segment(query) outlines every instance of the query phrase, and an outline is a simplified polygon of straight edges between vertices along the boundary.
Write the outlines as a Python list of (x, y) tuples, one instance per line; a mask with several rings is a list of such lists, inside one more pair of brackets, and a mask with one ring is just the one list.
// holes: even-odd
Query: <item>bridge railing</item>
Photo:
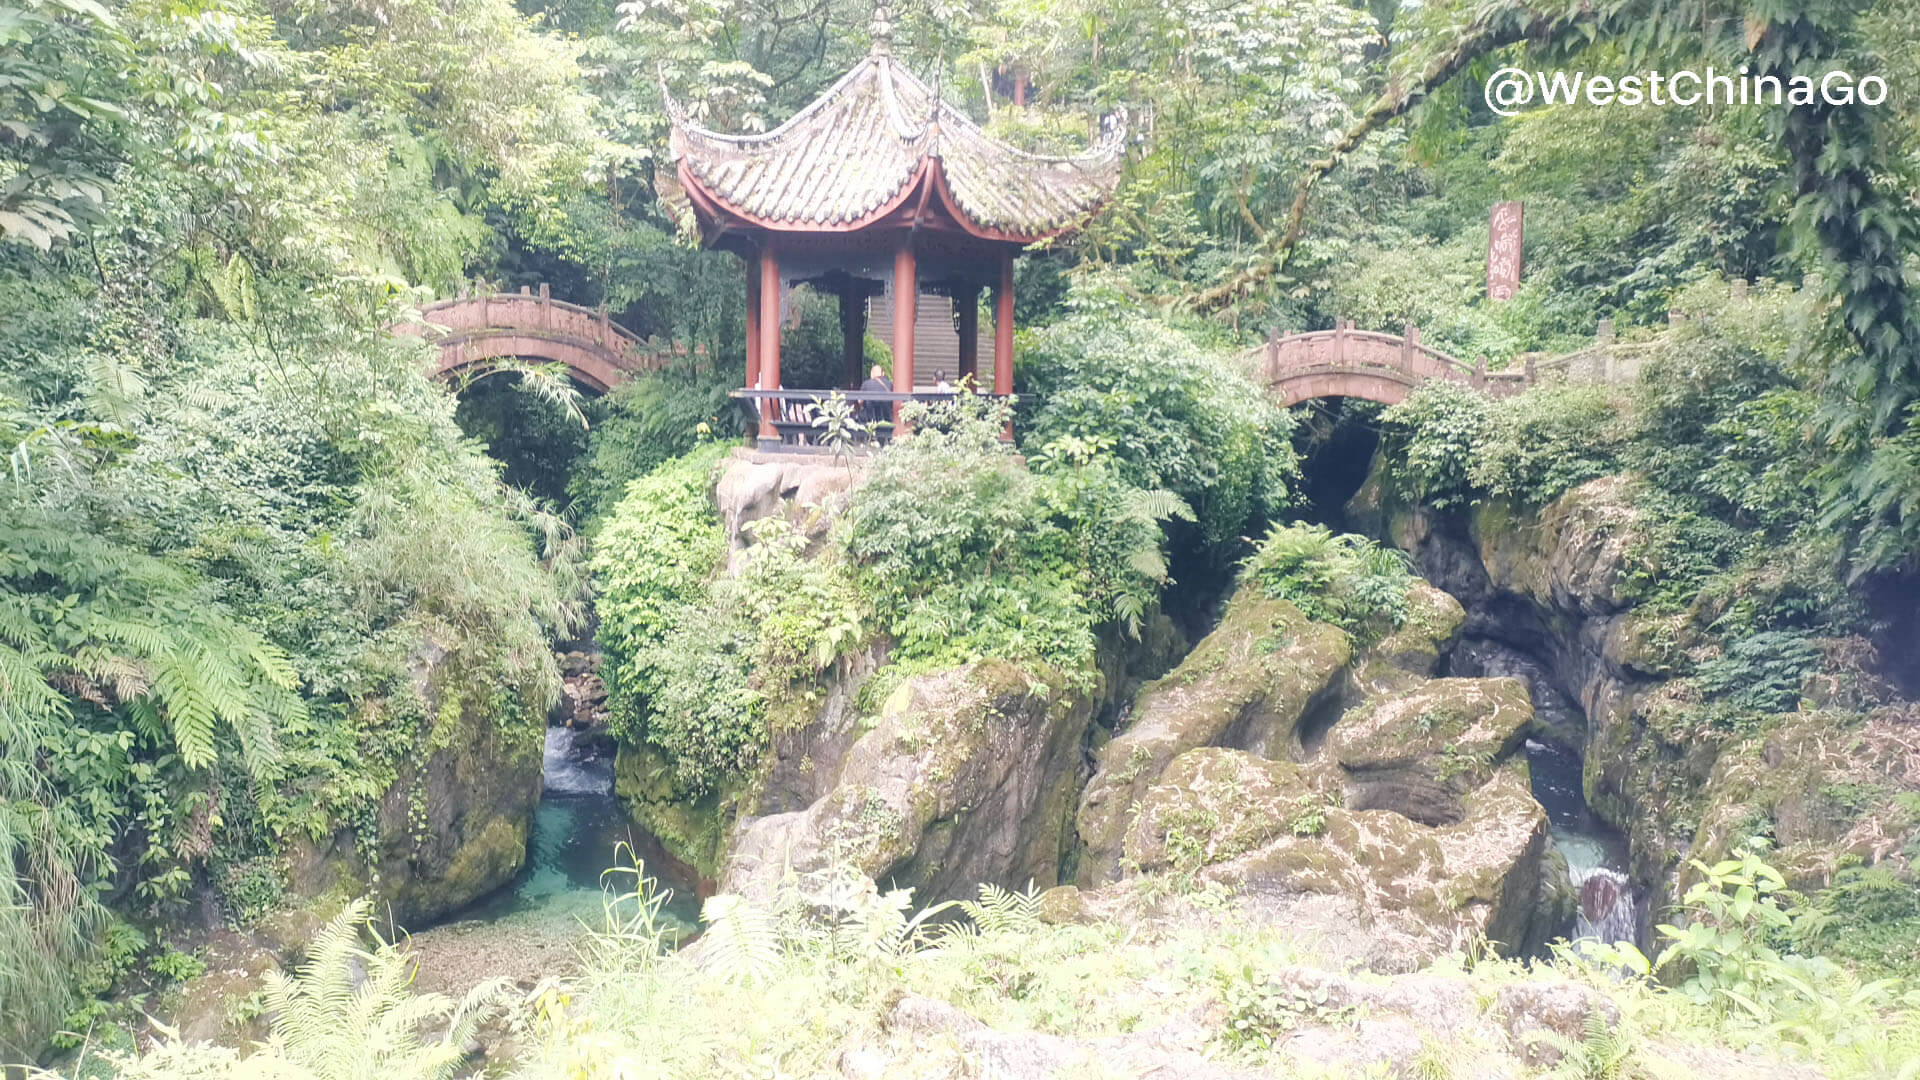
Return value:
[(606, 308), (591, 308), (552, 297), (550, 285), (543, 283), (537, 287), (523, 287), (516, 293), (461, 293), (421, 308), (421, 322), (395, 328), (400, 332), (415, 334), (448, 348), (482, 336), (508, 333), (586, 345), (604, 350), (615, 366), (628, 370), (656, 367), (671, 358), (689, 355), (685, 344), (641, 337), (612, 319)]
[(1570, 381), (1619, 385), (1634, 382), (1656, 344), (1615, 342), (1611, 320), (1602, 319), (1593, 345), (1564, 354), (1524, 353), (1512, 358), (1505, 369), (1491, 369), (1484, 355), (1471, 364), (1420, 342), (1418, 327), (1409, 323), (1401, 335), (1356, 329), (1352, 321), (1341, 321), (1334, 329), (1287, 335), (1272, 332), (1266, 342), (1247, 350), (1246, 357), (1260, 364), (1269, 384), (1318, 376), (1373, 375), (1410, 387), (1437, 377), (1462, 382), (1500, 398), (1542, 383)]

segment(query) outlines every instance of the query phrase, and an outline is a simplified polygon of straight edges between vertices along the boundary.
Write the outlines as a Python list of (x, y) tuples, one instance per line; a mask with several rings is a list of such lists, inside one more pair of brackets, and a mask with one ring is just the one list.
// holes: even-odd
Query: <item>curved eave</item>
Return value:
[(757, 214), (729, 202), (703, 182), (684, 158), (677, 165), (677, 178), (698, 222), (703, 243), (713, 247), (727, 234), (745, 229), (795, 234), (850, 233), (891, 224), (906, 227), (938, 227), (945, 224), (981, 241), (1028, 245), (1070, 233), (1099, 211), (1105, 200), (1092, 204), (1066, 222), (1040, 230), (1020, 231), (982, 224), (965, 213), (956, 201), (939, 157), (923, 158), (907, 182), (884, 203), (857, 219), (829, 222), (779, 219)]

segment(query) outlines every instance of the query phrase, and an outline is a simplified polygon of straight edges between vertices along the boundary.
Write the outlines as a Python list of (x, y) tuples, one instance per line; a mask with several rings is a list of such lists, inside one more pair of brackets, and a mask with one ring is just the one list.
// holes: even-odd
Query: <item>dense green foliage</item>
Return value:
[(1143, 316), (1117, 297), (1076, 296), (1073, 314), (1029, 334), (1021, 361), (1022, 383), (1039, 397), (1030, 420), (1020, 426), (1028, 452), (1108, 460), (1121, 479), (1139, 488), (1169, 490), (1187, 501), (1197, 517), (1203, 543), (1217, 545), (1238, 539), (1257, 522), (1277, 514), (1287, 505), (1297, 470), (1290, 444), (1293, 420), (1261, 392), (1250, 366), (1164, 322)]
[(887, 684), (907, 673), (993, 658), (1049, 667), (1084, 688), (1095, 680), (1095, 644), (1101, 633), (1137, 631), (1166, 576), (1160, 522), (1187, 511), (1176, 497), (1125, 485), (1105, 463), (1056, 460), (1028, 470), (1001, 439), (1006, 410), (965, 398), (913, 412), (914, 434), (896, 440), (874, 460), (818, 552), (790, 522), (776, 517), (750, 524), (734, 575), (717, 574), (726, 545), (709, 493), (713, 465), (725, 448), (716, 445), (666, 463), (633, 483), (600, 530), (593, 560), (615, 733), (664, 755), (682, 792), (695, 797), (753, 769), (775, 726), (791, 722), (813, 693), (812, 679), (880, 634), (889, 642)]
[(627, 485), (667, 460), (690, 452), (703, 434), (723, 441), (744, 431), (746, 415), (727, 396), (738, 380), (734, 373), (718, 365), (675, 366), (626, 382), (601, 400), (595, 424), (588, 433), (586, 454), (567, 481), (577, 519), (592, 522), (605, 515), (627, 490)]
[(455, 426), (451, 399), (424, 378), (421, 352), (382, 333), (421, 283), (450, 288), (488, 245), (487, 208), (539, 221), (557, 188), (601, 152), (567, 47), (537, 34), (506, 4), (481, 2), (438, 8), (271, 11), (256, 6), (29, 5), (0, 13), (0, 237), (0, 281), (0, 448), (8, 458), (0, 505), (0, 845), (12, 872), (0, 889), (0, 1057), (31, 1055), (69, 1007), (68, 984), (98, 945), (103, 901), (138, 919), (196, 907), (246, 919), (276, 892), (249, 871), (297, 842), (377, 847), (376, 807), (405, 770), (445, 741), (442, 719), (470, 710), (525, 746), (558, 688), (548, 637), (578, 616), (570, 532), (511, 491)]
[(667, 689), (665, 665), (699, 663), (700, 657), (678, 657), (666, 644), (705, 604), (709, 577), (724, 554), (725, 541), (709, 495), (712, 472), (726, 447), (712, 443), (683, 458), (672, 460), (632, 483), (597, 536), (592, 566), (599, 588), (595, 606), (600, 620), (598, 638), (611, 659), (605, 670), (614, 711), (611, 723), (616, 733), (638, 736), (644, 731), (657, 742), (670, 746), (673, 738), (644, 719), (656, 715), (649, 702)]
[(1268, 596), (1292, 602), (1308, 618), (1338, 626), (1366, 645), (1397, 628), (1410, 614), (1407, 593), (1414, 579), (1405, 554), (1354, 534), (1335, 535), (1318, 525), (1274, 526), (1243, 565), (1245, 575), (1260, 586)]
[(845, 548), (902, 661), (932, 668), (986, 657), (1046, 663), (1077, 682), (1092, 678), (1096, 634), (1103, 626), (1134, 624), (1155, 603), (1156, 587), (1165, 577), (1159, 521), (1187, 510), (1167, 494), (1128, 485), (1098, 459), (1086, 464), (1057, 459), (1040, 471), (1023, 467), (1000, 437), (1006, 413), (964, 398), (918, 415), (916, 433), (881, 455), (846, 515)]
[(1387, 435), (1384, 449), (1394, 463), (1390, 482), (1399, 496), (1443, 510), (1463, 507), (1486, 498), (1507, 499), (1526, 506), (1543, 506), (1579, 484), (1614, 471), (1619, 465), (1618, 437), (1611, 431), (1616, 409), (1604, 388), (1587, 385), (1549, 386), (1498, 402), (1453, 383), (1433, 383), (1419, 389), (1406, 401), (1387, 410), (1382, 418)]

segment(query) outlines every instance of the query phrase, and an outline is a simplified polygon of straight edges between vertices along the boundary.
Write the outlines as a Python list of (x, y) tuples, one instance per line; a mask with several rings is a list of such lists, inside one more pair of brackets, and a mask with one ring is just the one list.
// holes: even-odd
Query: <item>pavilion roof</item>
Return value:
[(775, 129), (756, 135), (728, 135), (695, 125), (668, 100), (673, 123), (669, 149), (676, 170), (661, 194), (676, 211), (692, 211), (705, 227), (731, 216), (741, 224), (779, 231), (852, 231), (880, 221), (912, 200), (923, 206), (938, 197), (937, 208), (968, 232), (990, 239), (1030, 242), (1064, 231), (1086, 219), (1109, 197), (1117, 184), (1124, 146), (1124, 128), (1109, 122), (1100, 140), (1084, 155), (1065, 157), (1031, 154), (990, 136), (881, 48), (867, 56), (814, 102)]

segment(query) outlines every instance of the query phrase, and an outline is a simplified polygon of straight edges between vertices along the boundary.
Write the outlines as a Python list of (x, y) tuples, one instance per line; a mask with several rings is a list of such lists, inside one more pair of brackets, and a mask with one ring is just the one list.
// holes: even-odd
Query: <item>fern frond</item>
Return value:
[(769, 977), (780, 959), (781, 951), (775, 923), (768, 913), (742, 897), (730, 894), (719, 894), (708, 899), (703, 906), (702, 918), (708, 927), (696, 946), (698, 966), (703, 970), (729, 983), (755, 983)]

